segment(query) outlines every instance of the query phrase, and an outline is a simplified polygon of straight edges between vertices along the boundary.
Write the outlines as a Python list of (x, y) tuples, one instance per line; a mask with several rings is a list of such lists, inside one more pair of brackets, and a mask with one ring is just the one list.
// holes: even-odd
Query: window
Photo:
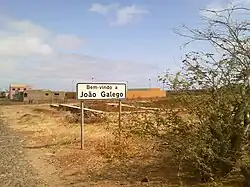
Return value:
[(28, 96), (27, 93), (24, 93), (24, 97), (27, 97)]
[(15, 88), (12, 88), (12, 91), (15, 91)]
[(60, 94), (58, 93), (54, 93), (54, 95), (58, 96)]
[(20, 88), (17, 89), (20, 91)]
[(45, 92), (45, 96), (48, 96), (50, 94), (46, 93)]
[(27, 88), (24, 88), (24, 92), (26, 89)]

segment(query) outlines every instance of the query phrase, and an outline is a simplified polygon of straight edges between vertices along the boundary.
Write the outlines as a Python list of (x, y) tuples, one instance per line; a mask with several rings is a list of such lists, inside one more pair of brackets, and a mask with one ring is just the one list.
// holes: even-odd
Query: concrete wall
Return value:
[(127, 99), (142, 99), (157, 98), (166, 97), (166, 91), (164, 91), (159, 88), (153, 88), (149, 89), (129, 89), (127, 92)]
[(62, 91), (53, 91), (52, 94), (52, 103), (64, 103), (66, 98), (66, 93)]
[(65, 92), (60, 91), (56, 92), (48, 90), (29, 90), (24, 92), (24, 102), (27, 103), (63, 103), (65, 100)]
[(66, 92), (65, 95), (66, 93), (66, 98), (69, 99), (75, 99), (76, 97), (76, 92)]
[(9, 87), (9, 99), (10, 99), (12, 100), (14, 95), (18, 93), (19, 92), (23, 92), (27, 90), (31, 90), (32, 88), (31, 86), (24, 84), (10, 84)]
[(52, 100), (52, 92), (48, 90), (29, 90), (24, 92), (24, 102), (29, 103), (36, 103), (51, 102)]

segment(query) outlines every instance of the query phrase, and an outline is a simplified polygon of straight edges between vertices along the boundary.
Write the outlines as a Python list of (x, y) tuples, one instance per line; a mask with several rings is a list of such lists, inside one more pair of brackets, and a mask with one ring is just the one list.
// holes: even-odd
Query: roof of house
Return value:
[(66, 93), (63, 91), (55, 91), (47, 89), (32, 89), (30, 90), (25, 91), (28, 92), (45, 92), (58, 93)]
[(128, 89), (128, 91), (141, 91), (154, 90), (158, 90), (161, 88), (131, 88), (133, 89)]
[(128, 89), (128, 91), (138, 91), (149, 90), (149, 88), (131, 88), (133, 89)]
[(53, 92), (51, 90), (45, 89), (34, 89), (30, 90), (26, 90), (26, 92)]
[(26, 84), (10, 84), (10, 87), (15, 88), (20, 88), (25, 87), (23, 88), (28, 87), (30, 86)]

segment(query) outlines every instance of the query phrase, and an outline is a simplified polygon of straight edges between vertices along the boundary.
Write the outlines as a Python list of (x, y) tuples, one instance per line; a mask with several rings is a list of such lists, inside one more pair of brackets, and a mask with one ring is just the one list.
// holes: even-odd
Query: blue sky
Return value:
[[(0, 87), (5, 87), (10, 83), (28, 83), (37, 88), (44, 88), (68, 90), (72, 88), (72, 80), (78, 82), (91, 81), (92, 76), (97, 81), (107, 82), (128, 81), (128, 87), (148, 87), (150, 78), (152, 86), (160, 86), (157, 82), (157, 76), (168, 68), (174, 70), (178, 69), (182, 57), (186, 50), (179, 50), (185, 40), (173, 33), (172, 28), (180, 28), (183, 23), (191, 27), (199, 27), (203, 24), (200, 19), (200, 8), (210, 7), (215, 8), (224, 6), (230, 1), (224, 0), (219, 1), (185, 0), (129, 0), (123, 1), (107, 0), (103, 1), (81, 0), (64, 1), (54, 0), (33, 1), (29, 0), (0, 0), (0, 7)], [(233, 0), (248, 4), (249, 0)], [(201, 48), (195, 45), (189, 50)]]

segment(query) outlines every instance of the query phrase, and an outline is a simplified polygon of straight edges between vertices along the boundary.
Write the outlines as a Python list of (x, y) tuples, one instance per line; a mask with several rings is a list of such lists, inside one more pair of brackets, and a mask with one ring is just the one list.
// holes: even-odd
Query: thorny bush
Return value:
[[(212, 181), (222, 179), (235, 169), (239, 169), (244, 177), (248, 186), (250, 186), (249, 144), (250, 136), (249, 132), (250, 120), (250, 45), (250, 24), (249, 20), (236, 19), (239, 17), (238, 11), (249, 11), (249, 9), (234, 6), (227, 9), (218, 11), (212, 10), (206, 10), (211, 16), (204, 18), (209, 27), (203, 29), (191, 29), (184, 27), (188, 33), (176, 31), (180, 35), (190, 39), (189, 43), (193, 41), (202, 41), (211, 44), (214, 49), (215, 53), (195, 52), (187, 53), (183, 62), (183, 71), (179, 72), (175, 75), (167, 74), (159, 79), (165, 83), (173, 90), (180, 93), (178, 98), (189, 115), (183, 116), (177, 115), (176, 111), (172, 110), (167, 113), (158, 113), (142, 121), (141, 127), (144, 132), (160, 138), (166, 143), (179, 163), (187, 163), (194, 168), (203, 182)], [(199, 95), (188, 94), (189, 90), (202, 90)]]

